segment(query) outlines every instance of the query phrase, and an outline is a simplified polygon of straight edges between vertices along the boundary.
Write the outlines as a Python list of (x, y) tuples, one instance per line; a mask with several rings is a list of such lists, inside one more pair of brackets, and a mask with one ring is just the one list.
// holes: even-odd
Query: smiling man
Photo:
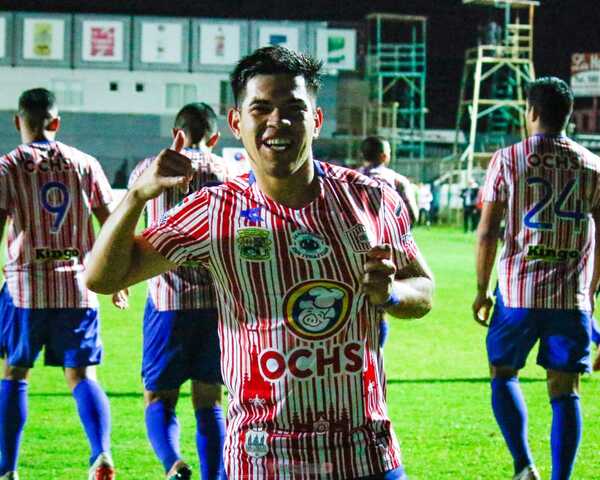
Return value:
[(146, 202), (172, 186), (187, 188), (192, 171), (189, 159), (179, 153), (185, 138), (177, 136), (171, 149), (161, 152), (150, 167), (140, 176), (102, 230), (88, 266), (87, 283), (94, 290), (108, 293), (193, 260), (206, 267), (214, 278), (218, 303), (222, 370), (230, 398), (224, 458), (228, 479), (256, 478), (405, 479), (399, 446), (387, 415), (383, 363), (378, 345), (378, 325), (384, 311), (401, 318), (421, 317), (431, 309), (433, 279), (410, 234), (408, 211), (396, 191), (353, 171), (314, 160), (311, 147), (320, 130), (324, 116), (316, 104), (320, 64), (310, 58), (280, 47), (266, 47), (241, 60), (231, 75), (236, 105), (229, 114), (229, 125), (249, 153), (252, 172), (223, 185), (196, 191), (139, 236), (133, 231)]

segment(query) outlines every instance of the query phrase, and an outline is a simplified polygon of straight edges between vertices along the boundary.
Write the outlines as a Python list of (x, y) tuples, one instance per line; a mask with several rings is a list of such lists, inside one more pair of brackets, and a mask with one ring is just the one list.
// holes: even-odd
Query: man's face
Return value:
[(229, 112), (229, 124), (235, 136), (240, 139), (249, 155), (253, 170), (271, 177), (284, 178), (296, 172), (308, 161), (312, 158), (312, 140), (318, 136), (322, 122), (322, 111), (314, 105), (314, 100), (309, 93), (303, 77), (283, 74), (257, 75), (247, 82), (241, 106)]

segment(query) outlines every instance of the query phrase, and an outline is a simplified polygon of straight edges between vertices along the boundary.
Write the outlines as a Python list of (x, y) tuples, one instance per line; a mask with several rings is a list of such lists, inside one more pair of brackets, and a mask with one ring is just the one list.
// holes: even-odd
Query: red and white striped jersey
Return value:
[(144, 237), (164, 256), (179, 264), (190, 260), (200, 262), (210, 270), (215, 281), (220, 321), (221, 367), (230, 397), (225, 455), (228, 478), (310, 478), (349, 479), (380, 473), (401, 465), (400, 450), (386, 410), (383, 361), (378, 344), (381, 311), (367, 302), (359, 287), (367, 252), (374, 244), (391, 243), (394, 261), (400, 269), (416, 258), (417, 248), (410, 234), (408, 212), (397, 192), (352, 170), (315, 161), (320, 183), (320, 196), (304, 208), (294, 209), (277, 204), (260, 191), (251, 172), (219, 187), (205, 188), (186, 198), (184, 202), (144, 232)]
[(593, 264), (595, 226), (590, 213), (600, 207), (600, 158), (565, 136), (553, 136), (535, 135), (495, 153), (489, 165), (483, 195), (484, 202), (506, 202), (504, 243), (498, 266), (499, 288), (507, 307), (590, 310), (589, 293)]
[[(157, 310), (162, 311), (189, 309), (209, 309), (216, 308), (214, 291), (208, 270), (197, 266), (180, 266), (162, 275), (151, 278), (148, 282), (149, 293)], [(192, 159), (196, 172), (190, 184), (190, 190), (195, 191), (207, 185), (216, 185), (228, 180), (233, 176), (224, 158), (197, 149), (185, 148), (182, 153)], [(169, 189), (147, 203), (146, 210), (147, 225), (158, 223), (165, 212), (177, 205), (185, 196), (177, 189)], [(151, 157), (140, 162), (132, 172), (129, 179), (129, 188), (155, 158)]]
[(85, 308), (98, 306), (97, 296), (85, 287), (83, 279), (84, 261), (92, 246), (95, 238), (92, 217), (93, 209), (110, 203), (112, 194), (110, 186), (100, 165), (96, 159), (72, 147), (59, 142), (37, 142), (27, 145), (22, 145), (0, 158), (0, 209), (5, 210), (11, 220), (8, 228), (7, 259), (3, 270), (8, 289), (16, 306), (23, 308)]

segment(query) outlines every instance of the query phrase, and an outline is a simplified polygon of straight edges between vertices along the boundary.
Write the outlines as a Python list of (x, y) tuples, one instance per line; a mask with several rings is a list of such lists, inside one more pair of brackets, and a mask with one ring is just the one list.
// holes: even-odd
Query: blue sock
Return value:
[(494, 378), (491, 383), (492, 391), (492, 406), (495, 417), (503, 435), (506, 443), (513, 458), (515, 473), (519, 472), (528, 465), (533, 464), (532, 456), (529, 447), (527, 437), (527, 408), (520, 387), (518, 379), (515, 376), (507, 379), (499, 378)]
[(577, 395), (573, 394), (556, 398), (551, 401), (553, 413), (551, 436), (552, 464), (552, 480), (565, 480), (569, 479), (573, 468), (582, 432), (582, 416), (579, 398)]
[(205, 408), (201, 408), (196, 411), (197, 430), (196, 439), (198, 455), (200, 461), (201, 473), (202, 480), (221, 480), (225, 478), (223, 462), (223, 448), (225, 436), (225, 424), (223, 412), (220, 406)]
[(383, 348), (387, 338), (389, 330), (389, 324), (386, 320), (382, 319), (379, 324), (379, 344), (380, 348)]
[(105, 452), (110, 454), (110, 432), (111, 428), (109, 400), (103, 390), (97, 382), (89, 379), (84, 379), (77, 384), (72, 393), (75, 399), (80, 419), (89, 441), (91, 450), (90, 465), (94, 462), (100, 453)]
[(156, 455), (163, 465), (165, 472), (168, 472), (174, 463), (180, 459), (179, 432), (179, 424), (174, 410), (166, 408), (164, 403), (159, 400), (147, 406), (145, 412), (145, 419), (148, 438)]
[(27, 381), (3, 380), (0, 383), (0, 476), (9, 471), (15, 471), (17, 466), (17, 462), (23, 429), (26, 421), (28, 411), (27, 404)]

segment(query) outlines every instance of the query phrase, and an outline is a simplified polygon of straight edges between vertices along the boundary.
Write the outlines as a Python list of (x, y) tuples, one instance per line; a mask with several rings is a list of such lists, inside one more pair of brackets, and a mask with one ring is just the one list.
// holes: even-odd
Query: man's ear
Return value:
[(530, 110), (531, 119), (534, 123), (535, 122), (539, 120), (539, 113), (535, 107), (536, 106), (531, 105), (529, 108)]
[(21, 120), (18, 115), (15, 115), (13, 119), (15, 128), (19, 132), (21, 132)]
[(231, 108), (228, 113), (228, 123), (231, 130), (236, 139), (240, 139), (241, 137), (239, 125), (240, 121), (240, 111), (236, 108)]
[(56, 133), (59, 130), (61, 122), (59, 115), (49, 120), (45, 127), (45, 130), (48, 131)]
[(209, 148), (214, 148), (215, 146), (218, 142), (220, 138), (220, 134), (219, 132), (215, 132), (206, 142), (206, 146)]
[(179, 128), (172, 128), (172, 137), (174, 140), (177, 135), (178, 131), (182, 130)]
[(318, 138), (323, 122), (323, 112), (320, 107), (316, 107), (314, 115), (315, 126), (314, 133), (314, 138)]

